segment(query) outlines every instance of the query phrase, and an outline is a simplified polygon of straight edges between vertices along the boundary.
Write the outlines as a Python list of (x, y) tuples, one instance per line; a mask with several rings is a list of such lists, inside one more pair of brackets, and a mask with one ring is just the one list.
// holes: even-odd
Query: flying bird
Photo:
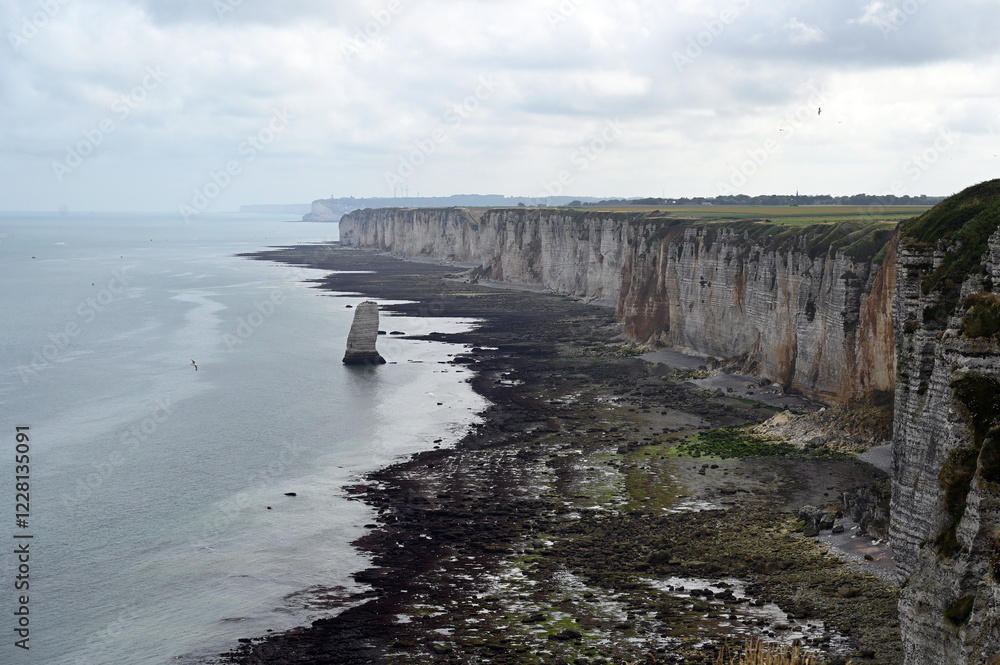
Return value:
[(198, 372), (198, 366), (194, 360), (192, 358), (191, 363), (194, 368), (196, 372), (197, 370)]

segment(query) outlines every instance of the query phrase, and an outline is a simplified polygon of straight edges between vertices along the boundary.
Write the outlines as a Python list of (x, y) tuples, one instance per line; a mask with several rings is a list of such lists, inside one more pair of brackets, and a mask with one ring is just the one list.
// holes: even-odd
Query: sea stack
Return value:
[(377, 302), (366, 301), (359, 304), (355, 309), (354, 318), (347, 342), (347, 349), (342, 363), (349, 364), (385, 364), (385, 360), (378, 352), (376, 348), (376, 342), (378, 334), (379, 319)]

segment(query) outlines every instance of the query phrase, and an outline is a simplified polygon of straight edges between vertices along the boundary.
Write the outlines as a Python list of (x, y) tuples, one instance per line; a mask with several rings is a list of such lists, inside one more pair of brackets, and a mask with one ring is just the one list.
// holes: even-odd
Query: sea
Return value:
[[(487, 405), (471, 388), (469, 370), (447, 362), (462, 346), (381, 335), (378, 348), (390, 364), (364, 369), (341, 364), (354, 307), (363, 296), (322, 291), (309, 282), (325, 272), (235, 256), (275, 246), (309, 244), (318, 249), (338, 238), (336, 223), (304, 223), (286, 215), (205, 214), (186, 220), (170, 214), (0, 214), (0, 543), (0, 662), (13, 665), (152, 665), (197, 663), (237, 645), (237, 639), (295, 627), (342, 610), (325, 601), (362, 590), (351, 576), (371, 563), (351, 545), (375, 519), (373, 511), (344, 490), (370, 472), (421, 450), (455, 444)], [(381, 328), (411, 334), (467, 330), (475, 321), (383, 316)]]

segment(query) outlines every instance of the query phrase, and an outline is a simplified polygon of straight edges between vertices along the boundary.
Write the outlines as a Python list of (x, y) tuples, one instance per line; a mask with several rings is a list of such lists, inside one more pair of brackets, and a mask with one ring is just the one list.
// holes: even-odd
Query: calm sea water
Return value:
[[(207, 215), (187, 223), (174, 216), (132, 215), (51, 216), (0, 214), (0, 282), (4, 299), (0, 325), (0, 535), (0, 662), (37, 665), (186, 663), (233, 646), (236, 638), (304, 624), (332, 610), (316, 609), (310, 589), (353, 585), (349, 574), (368, 565), (349, 545), (374, 517), (363, 504), (347, 500), (341, 487), (401, 456), (432, 447), (434, 439), (457, 440), (485, 404), (469, 389), (467, 369), (438, 363), (458, 348), (443, 344), (381, 337), (380, 350), (393, 364), (366, 371), (340, 364), (357, 296), (332, 296), (302, 283), (323, 273), (234, 257), (266, 246), (335, 240), (337, 226), (288, 221), (288, 216)], [(30, 426), (30, 516), (22, 529), (15, 523), (15, 426)], [(381, 327), (410, 333), (457, 330), (472, 322), (396, 318)], [(20, 594), (29, 596), (30, 652), (15, 647)], [(17, 545), (30, 541), (30, 590), (16, 592)]]

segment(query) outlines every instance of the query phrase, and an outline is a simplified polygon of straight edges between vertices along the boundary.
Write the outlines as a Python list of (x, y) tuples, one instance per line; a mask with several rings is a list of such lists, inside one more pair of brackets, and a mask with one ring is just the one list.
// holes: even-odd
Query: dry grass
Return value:
[(723, 648), (716, 661), (716, 665), (823, 665), (824, 661), (814, 654), (807, 652), (799, 646), (789, 646), (773, 643), (765, 642), (756, 638), (752, 638), (744, 643), (742, 647), (734, 651), (728, 647)]

